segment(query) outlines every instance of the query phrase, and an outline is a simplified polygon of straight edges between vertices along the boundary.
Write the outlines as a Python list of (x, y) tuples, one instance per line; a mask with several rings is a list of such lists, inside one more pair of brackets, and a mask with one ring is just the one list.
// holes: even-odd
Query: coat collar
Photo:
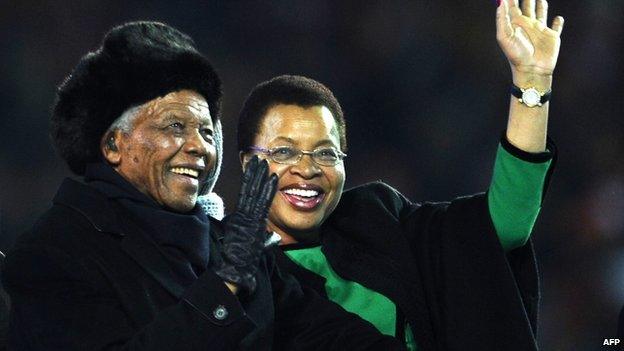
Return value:
[(400, 221), (401, 211), (410, 204), (398, 191), (381, 182), (373, 182), (345, 191), (338, 206), (323, 225), (321, 234), (322, 250), (331, 266), (339, 276), (358, 283), (391, 299), (405, 315), (410, 316), (410, 323), (420, 347), (427, 349), (433, 348), (430, 342), (433, 331), (419, 270), (415, 264), (409, 250), (404, 249), (411, 246), (402, 233), (404, 229)]
[(121, 227), (117, 215), (113, 209), (113, 204), (101, 193), (95, 189), (87, 185), (66, 177), (61, 185), (53, 200), (54, 203), (69, 207), (81, 214), (90, 222), (97, 231), (107, 233), (123, 236), (124, 234)]
[(176, 280), (172, 270), (162, 252), (145, 231), (126, 214), (121, 213), (121, 208), (114, 201), (110, 200), (100, 192), (89, 186), (72, 179), (67, 178), (63, 182), (53, 201), (53, 203), (69, 207), (84, 216), (98, 232), (110, 234), (121, 237), (121, 248), (125, 252), (157, 281), (174, 296), (180, 298), (183, 294), (186, 288)]

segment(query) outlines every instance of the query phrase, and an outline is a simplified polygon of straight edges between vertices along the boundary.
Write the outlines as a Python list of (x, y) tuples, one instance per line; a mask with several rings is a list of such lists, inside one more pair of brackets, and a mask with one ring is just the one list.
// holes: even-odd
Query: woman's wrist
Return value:
[(515, 85), (521, 88), (534, 87), (539, 91), (543, 93), (550, 91), (552, 86), (552, 72), (538, 72), (515, 68), (516, 67), (512, 67), (512, 77), (514, 85)]

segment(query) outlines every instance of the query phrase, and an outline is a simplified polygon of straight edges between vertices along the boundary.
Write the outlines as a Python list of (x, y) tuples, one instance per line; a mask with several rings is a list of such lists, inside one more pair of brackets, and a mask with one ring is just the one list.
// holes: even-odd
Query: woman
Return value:
[(280, 76), (257, 86), (248, 97), (240, 114), (238, 138), (243, 168), (254, 154), (268, 160), (270, 171), (278, 175), (278, 190), (270, 209), (268, 228), (281, 235), (285, 255), (278, 255), (280, 266), (296, 275), (300, 281), (372, 323), (382, 332), (403, 339), (410, 349), (427, 350), (536, 350), (537, 277), (531, 244), (527, 242), (540, 207), (555, 149), (546, 142), (548, 107), (552, 77), (558, 55), (563, 19), (556, 16), (551, 29), (546, 26), (546, 0), (524, 1), (521, 8), (512, 0), (504, 0), (497, 10), (497, 39), (511, 66), (513, 83), (508, 126), (498, 151), (491, 185), (488, 192), (443, 203), (413, 203), (389, 186), (380, 182), (368, 184), (343, 192), (345, 175), (346, 133), (341, 107), (329, 89), (314, 80), (296, 76)]
[[(403, 349), (396, 339), (382, 335), (372, 326), (301, 286), (289, 275), (281, 273), (271, 255), (266, 255), (266, 215), (275, 191), (276, 177), (267, 175), (268, 163), (252, 158), (243, 177), (237, 210), (222, 221), (212, 220), (195, 204), (199, 191), (209, 192), (217, 177), (220, 154), (219, 127), (221, 83), (212, 66), (186, 34), (159, 22), (132, 22), (113, 28), (103, 39), (101, 48), (84, 56), (58, 90), (51, 121), (52, 141), (72, 171), (84, 181), (68, 178), (63, 181), (49, 209), (18, 240), (6, 259), (1, 279), (11, 298), (8, 350), (247, 350), (358, 349), (362, 350)], [(284, 330), (289, 336), (274, 339), (274, 329)]]

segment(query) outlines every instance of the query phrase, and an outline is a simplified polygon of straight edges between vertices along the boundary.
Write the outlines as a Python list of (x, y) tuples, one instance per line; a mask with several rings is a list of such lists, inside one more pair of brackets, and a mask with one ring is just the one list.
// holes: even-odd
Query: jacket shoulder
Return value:
[[(63, 257), (62, 261), (70, 261), (77, 262), (81, 261), (93, 251), (94, 242), (91, 238), (100, 234), (97, 224), (89, 213), (99, 208), (99, 212), (106, 213), (110, 212), (110, 205), (105, 199), (91, 196), (86, 191), (76, 191), (72, 194), (70, 187), (76, 188), (73, 190), (87, 189), (87, 186), (73, 181), (65, 181), (57, 193), (52, 206), (37, 219), (31, 229), (21, 234), (7, 256), (7, 266), (19, 256), (19, 261), (26, 267), (25, 261), (33, 261), (31, 266), (43, 268), (41, 262), (39, 264), (35, 261), (43, 261), (45, 257)], [(89, 202), (88, 211), (84, 210), (86, 206), (81, 206), (80, 202)], [(71, 202), (72, 197), (77, 201)], [(115, 221), (111, 217), (108, 221)]]
[(3, 273), (3, 279), (10, 294), (18, 294), (22, 292), (32, 294), (43, 294), (50, 293), (50, 286), (64, 284), (69, 281), (75, 281), (84, 280), (76, 263), (83, 261), (79, 258), (86, 253), (84, 240), (80, 240), (89, 228), (89, 222), (73, 210), (58, 205), (54, 205), (40, 217), (31, 229), (20, 236), (12, 249), (8, 252)]
[(395, 217), (399, 217), (406, 209), (412, 206), (417, 206), (408, 199), (397, 190), (391, 186), (381, 181), (367, 183), (347, 190), (343, 194), (337, 209), (338, 212), (345, 211), (349, 213), (355, 213), (378, 214), (382, 211), (390, 214)]
[(16, 243), (11, 251), (17, 250), (21, 248), (30, 247), (60, 246), (63, 243), (75, 235), (89, 229), (91, 226), (87, 219), (77, 212), (67, 207), (61, 205), (55, 204), (37, 219), (31, 229), (25, 232), (18, 237)]

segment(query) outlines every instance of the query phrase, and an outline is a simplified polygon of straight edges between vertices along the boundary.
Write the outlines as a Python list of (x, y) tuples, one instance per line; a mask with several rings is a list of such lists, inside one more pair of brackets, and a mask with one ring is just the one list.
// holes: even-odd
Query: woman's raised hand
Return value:
[(518, 0), (499, 0), (499, 4), (496, 15), (497, 31), (497, 38), (499, 45), (509, 61), (514, 76), (518, 74), (532, 74), (544, 76), (551, 76), (555, 68), (560, 48), (560, 36), (563, 29), (564, 19), (560, 15), (554, 18), (550, 28), (547, 23), (548, 4), (546, 0), (523, 0), (520, 7)]

